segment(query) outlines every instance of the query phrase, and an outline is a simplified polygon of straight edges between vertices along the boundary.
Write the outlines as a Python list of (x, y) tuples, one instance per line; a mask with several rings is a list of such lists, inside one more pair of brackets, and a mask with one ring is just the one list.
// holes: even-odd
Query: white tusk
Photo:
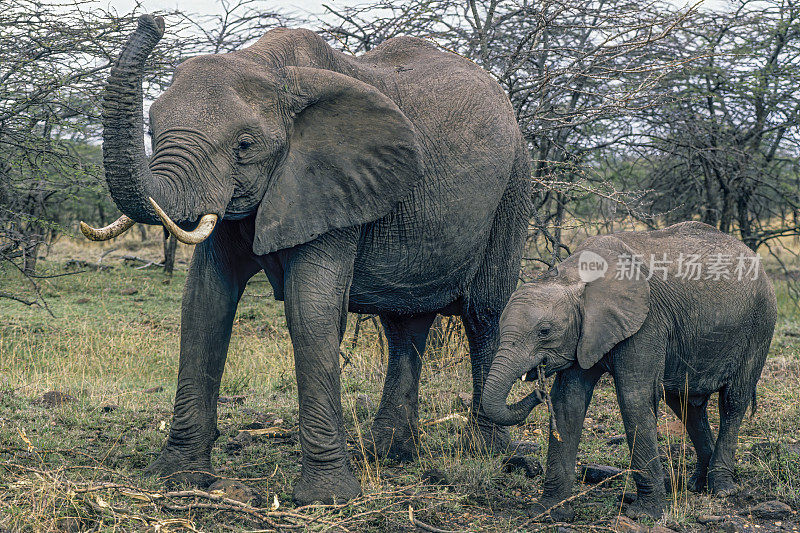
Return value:
[(520, 379), (523, 381), (527, 381), (527, 373), (528, 372), (524, 373)]
[(180, 242), (191, 245), (198, 244), (208, 238), (212, 232), (218, 219), (217, 215), (211, 214), (207, 214), (203, 216), (195, 230), (188, 232), (178, 227), (160, 207), (151, 196), (148, 200), (158, 215), (169, 232)]
[(94, 228), (82, 221), (80, 223), (81, 232), (90, 240), (95, 241), (105, 241), (117, 237), (135, 225), (135, 221), (125, 215), (123, 215), (110, 225), (100, 228)]

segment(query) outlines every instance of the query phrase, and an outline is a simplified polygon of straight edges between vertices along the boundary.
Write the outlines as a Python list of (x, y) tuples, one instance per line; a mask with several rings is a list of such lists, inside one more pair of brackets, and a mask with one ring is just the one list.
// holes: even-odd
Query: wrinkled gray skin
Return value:
[[(537, 401), (533, 395), (510, 407), (505, 403), (514, 381), (544, 363), (546, 374), (557, 373), (551, 393), (555, 418), (562, 442), (550, 434), (544, 491), (530, 512), (537, 515), (571, 495), (575, 474), (576, 453), (583, 423), (596, 381), (607, 371), (613, 376), (631, 455), (638, 497), (626, 511), (631, 517), (662, 515), (665, 495), (662, 468), (658, 452), (655, 414), (662, 393), (668, 405), (684, 423), (698, 457), (697, 467), (688, 482), (688, 489), (728, 495), (738, 490), (734, 480), (734, 456), (739, 427), (748, 405), (755, 404), (755, 389), (770, 345), (776, 318), (776, 300), (771, 283), (759, 264), (756, 281), (749, 275), (739, 282), (734, 271), (738, 256), (754, 257), (754, 253), (739, 241), (699, 222), (684, 222), (659, 231), (621, 233), (591, 238), (555, 269), (514, 292), (501, 318), (501, 343), (485, 385), (483, 403), (486, 414), (500, 424), (516, 424), (523, 421)], [(680, 255), (699, 254), (705, 277), (716, 253), (734, 257), (730, 279), (683, 279), (677, 275)], [(647, 266), (651, 255), (673, 261), (666, 274), (654, 268), (648, 281), (646, 265), (639, 279), (617, 279), (618, 256), (629, 257), (639, 253)], [(579, 261), (584, 250), (604, 257), (610, 267), (604, 277), (593, 280), (580, 274)], [(716, 442), (710, 429), (706, 409), (710, 394), (719, 391), (720, 427)], [(567, 503), (550, 513), (557, 520), (571, 519), (573, 511)]]
[[(497, 346), (499, 316), (515, 285), (530, 211), (529, 160), (508, 99), (489, 75), (470, 62), (419, 39), (398, 37), (357, 58), (334, 51), (315, 33), (305, 30), (274, 29), (250, 47), (233, 53), (192, 58), (177, 67), (172, 84), (149, 108), (155, 152), (149, 162), (143, 150), (141, 83), (144, 62), (164, 31), (162, 19), (143, 16), (110, 76), (104, 101), (104, 164), (112, 196), (121, 210), (137, 222), (161, 223), (146, 200), (151, 195), (180, 226), (190, 228), (207, 212), (222, 217), (210, 238), (195, 248), (183, 299), (178, 387), (168, 442), (148, 472), (201, 484), (211, 481), (210, 451), (217, 436), (217, 400), (236, 306), (250, 276), (264, 270), (284, 307), (294, 349), (298, 388), (302, 472), (293, 492), (297, 503), (343, 501), (357, 496), (361, 489), (347, 462), (340, 396), (339, 350), (348, 311), (379, 314), (387, 334), (390, 356), (384, 392), (372, 430), (377, 455), (412, 456), (418, 436), (418, 387), (423, 350), (429, 327), (437, 313), (462, 316), (469, 341), (473, 373), (474, 405), (480, 406), (484, 381)], [(479, 407), (472, 418), (473, 443), (498, 449), (508, 446), (508, 429), (490, 424)]]

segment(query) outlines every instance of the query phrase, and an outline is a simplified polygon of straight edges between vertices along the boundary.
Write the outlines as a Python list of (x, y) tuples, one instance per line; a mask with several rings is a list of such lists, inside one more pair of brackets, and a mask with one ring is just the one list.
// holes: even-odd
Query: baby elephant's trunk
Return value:
[(521, 377), (524, 373), (536, 368), (540, 364), (541, 360), (531, 362), (530, 359), (521, 357), (512, 350), (501, 348), (498, 352), (493, 362), (485, 383), (481, 403), (481, 407), (485, 414), (497, 424), (509, 426), (522, 423), (527, 417), (535, 406), (545, 401), (543, 391), (535, 390), (523, 399), (511, 405), (507, 405), (507, 399), (514, 382)]

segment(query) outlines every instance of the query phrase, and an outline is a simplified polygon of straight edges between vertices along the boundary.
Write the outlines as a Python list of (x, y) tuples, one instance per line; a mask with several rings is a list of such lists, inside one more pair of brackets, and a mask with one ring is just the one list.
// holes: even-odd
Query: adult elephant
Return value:
[(111, 194), (125, 216), (105, 229), (82, 228), (90, 239), (111, 238), (136, 223), (162, 224), (183, 242), (196, 243), (182, 304), (180, 363), (174, 413), (168, 441), (148, 472), (201, 484), (211, 481), (210, 450), (217, 436), (217, 399), (236, 306), (249, 278), (263, 269), (278, 299), (283, 300), (294, 352), (298, 388), (302, 473), (293, 490), (296, 502), (347, 500), (361, 493), (346, 456), (340, 393), (339, 349), (348, 311), (379, 314), (389, 343), (389, 364), (383, 396), (371, 431), (378, 454), (410, 456), (418, 435), (417, 402), (421, 360), (428, 329), (437, 313), (462, 316), (470, 346), (475, 411), (470, 422), (483, 445), (495, 448), (508, 445), (508, 432), (488, 421), (480, 408), (483, 384), (497, 345), (499, 317), (515, 285), (530, 212), (529, 159), (510, 104), (498, 84), (475, 64), (417, 38), (392, 38), (365, 55), (354, 57), (337, 52), (310, 30), (274, 29), (250, 47), (235, 52), (191, 58), (176, 68), (172, 84), (149, 108), (154, 150), (149, 161), (144, 151), (141, 83), (145, 60), (164, 32), (163, 18), (143, 15), (110, 75), (104, 99), (104, 166)]

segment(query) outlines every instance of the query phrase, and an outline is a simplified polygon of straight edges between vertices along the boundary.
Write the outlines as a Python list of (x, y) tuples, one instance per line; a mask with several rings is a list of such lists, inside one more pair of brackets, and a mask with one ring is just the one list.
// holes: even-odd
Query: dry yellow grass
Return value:
[[(186, 269), (182, 263), (171, 280), (156, 268), (137, 270), (113, 256), (123, 253), (157, 261), (160, 257), (160, 235), (153, 229), (143, 245), (134, 234), (112, 244), (96, 245), (64, 238), (54, 246), (41, 266), (46, 272), (61, 273), (68, 259), (81, 259), (96, 263), (105, 251), (119, 248), (102, 259), (115, 268), (43, 280), (43, 292), (56, 318), (39, 309), (3, 300), (0, 306), (0, 528), (31, 531), (84, 530), (253, 530), (270, 526), (248, 511), (198, 507), (213, 501), (202, 495), (154, 498), (163, 489), (139, 474), (162, 444), (168, 429), (177, 368), (180, 297)], [(274, 521), (322, 530), (341, 528), (354, 531), (409, 530), (408, 505), (415, 509), (414, 519), (448, 530), (499, 531), (540, 528), (529, 523), (524, 510), (540, 489), (541, 478), (529, 479), (519, 472), (503, 474), (501, 457), (469, 457), (459, 446), (458, 435), (466, 412), (457, 394), (470, 391), (469, 357), (460, 328), (443, 348), (427, 355), (422, 377), (420, 460), (407, 465), (358, 459), (355, 463), (366, 497), (348, 505), (300, 510), (299, 517), (274, 515)], [(299, 444), (291, 432), (296, 425), (296, 394), (291, 348), (281, 305), (273, 300), (265, 276), (257, 276), (249, 286), (238, 311), (221, 394), (245, 396), (242, 404), (220, 404), (220, 436), (213, 459), (222, 477), (243, 478), (263, 499), (260, 512), (267, 512), (277, 497), (280, 511), (292, 511), (291, 485), (299, 470)], [(800, 322), (795, 308), (779, 285), (781, 316), (773, 347), (759, 389), (760, 412), (742, 428), (738, 470), (747, 492), (724, 501), (675, 489), (665, 524), (701, 530), (695, 518), (701, 514), (733, 514), (758, 501), (777, 497), (796, 506), (800, 501), (800, 446), (796, 440), (800, 426)], [(345, 421), (353, 451), (359, 449), (379, 398), (387, 360), (374, 325), (365, 321), (355, 347), (351, 349), (354, 320), (352, 316), (343, 347), (342, 375)], [(582, 463), (600, 463), (627, 468), (627, 448), (605, 442), (623, 431), (611, 381), (605, 377), (598, 388), (585, 427), (579, 458)], [(618, 497), (626, 483), (621, 478), (577, 498), (577, 529), (590, 529), (606, 523), (620, 512)], [(662, 409), (660, 422), (666, 464), (679, 477), (695, 461), (682, 433), (674, 431), (673, 416)], [(512, 429), (514, 436), (539, 444), (538, 460), (544, 460), (547, 413), (538, 408), (524, 426)], [(239, 430), (254, 422), (279, 418), (288, 438), (254, 435), (251, 441), (238, 439)], [(70, 394), (76, 400), (56, 407), (41, 403), (42, 394), (55, 390)], [(1, 271), (4, 289), (24, 289), (25, 282), (9, 270)], [(191, 249), (181, 247), (178, 258), (188, 260)], [(100, 489), (99, 482), (127, 486)], [(142, 392), (161, 385), (163, 392)], [(765, 527), (775, 525), (747, 518)]]

